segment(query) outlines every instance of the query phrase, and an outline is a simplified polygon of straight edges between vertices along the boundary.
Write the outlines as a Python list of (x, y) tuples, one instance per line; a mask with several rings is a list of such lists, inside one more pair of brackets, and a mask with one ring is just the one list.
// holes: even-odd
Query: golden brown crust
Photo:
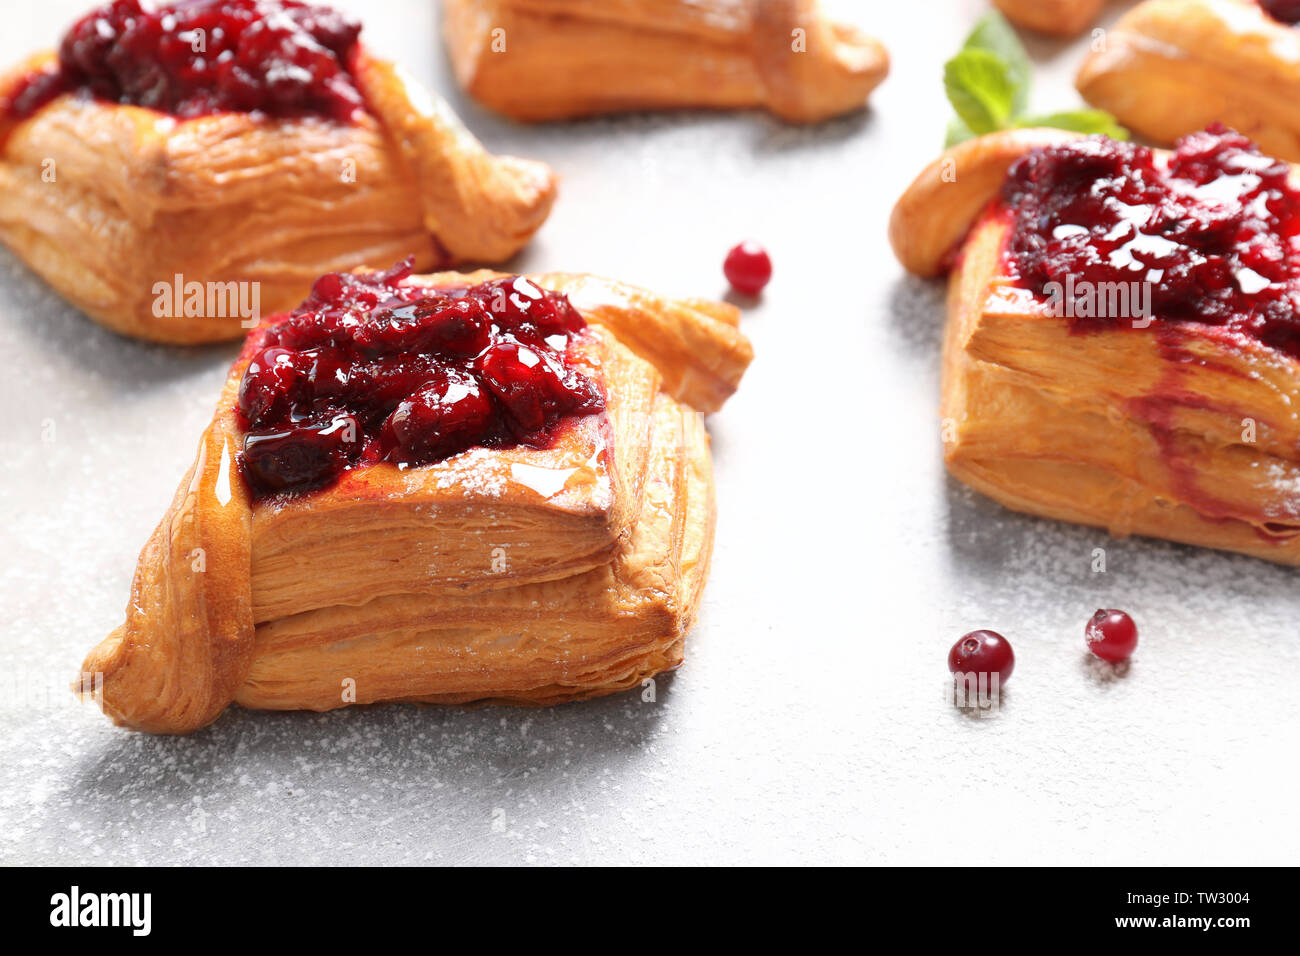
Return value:
[(1028, 128), (998, 132), (966, 141), (950, 148), (925, 168), (899, 199), (892, 212), (889, 227), (889, 238), (896, 256), (909, 271), (924, 277), (932, 277), (945, 272), (951, 255), (967, 234), (981, 212), (998, 195), (1011, 164), (1031, 150), (1080, 138), (1077, 134), (1055, 129)]
[[(964, 239), (950, 280), (941, 412), (948, 468), (956, 477), (1017, 511), (1106, 528), (1116, 535), (1141, 534), (1243, 553), (1286, 564), (1300, 564), (1300, 376), (1300, 363), (1255, 341), (1191, 323), (1180, 324), (1176, 349), (1150, 331), (1124, 328), (1077, 334), (1039, 298), (1004, 274), (1001, 255), (1010, 225), (1004, 210), (989, 204), (1001, 183), (989, 187), (985, 176), (975, 176), (955, 203), (944, 190), (958, 185), (921, 178), (899, 220), (935, 235), (946, 208), (983, 210), (975, 225), (959, 224)], [(1011, 149), (1005, 137), (996, 143), (969, 146), (969, 157), (992, 156), (991, 167), (1005, 169)], [(942, 257), (937, 239), (926, 254), (902, 260), (923, 274), (934, 274)]]
[(1267, 16), (1253, 0), (1148, 0), (1124, 15), (1107, 35), (1105, 46), (1092, 52), (1082, 65), (1077, 80), (1078, 89), (1089, 102), (1114, 114), (1121, 123), (1145, 137), (1165, 145), (1219, 120), (1255, 140), (1266, 153), (1300, 162), (1300, 32)]
[[(531, 276), (539, 285), (569, 292), (590, 323), (579, 359), (606, 387), (607, 411), (569, 424), (549, 448), (474, 449), (433, 465), (404, 470), (383, 463), (353, 472), (323, 492), (253, 501), (232, 464), (241, 436), (233, 409), (246, 358), (235, 363), (197, 461), (140, 560), (126, 623), (91, 653), (82, 670), (103, 675), (103, 708), (119, 724), (152, 732), (187, 733), (215, 719), (233, 699), (251, 708), (322, 709), (383, 700), (552, 702), (613, 692), (678, 663), (708, 569), (714, 514), (708, 440), (695, 399), (712, 409), (734, 388), (753, 353), (736, 331), (732, 306), (671, 300), (592, 276), (559, 274)], [(641, 322), (662, 330), (670, 345), (640, 354), (618, 337)], [(438, 287), (480, 282), (494, 273), (443, 273), (410, 280)], [(195, 552), (207, 559), (194, 571)]]
[(995, 6), (1017, 25), (1040, 32), (1061, 36), (1074, 36), (1095, 22), (1106, 0), (994, 0)]
[(763, 107), (790, 122), (817, 122), (861, 107), (888, 72), (888, 56), (882, 44), (848, 25), (828, 19), (817, 0), (550, 0), (451, 0), (444, 4), (444, 37), (459, 82), (470, 95), (490, 108), (522, 121), (554, 120), (627, 110), (684, 107), (735, 108)]
[[(0, 239), (74, 305), (116, 332), (157, 341), (185, 344), (240, 338), (248, 328), (224, 283), (243, 283), (244, 305), (252, 305), (255, 288), (260, 316), (294, 308), (319, 274), (359, 267), (384, 268), (410, 254), (422, 270), (456, 261), (499, 261), (515, 253), (545, 220), (556, 194), (555, 176), (542, 164), (488, 154), (445, 107), (396, 68), (361, 53), (354, 70), (373, 112), (353, 125), (311, 119), (270, 121), (232, 112), (182, 122), (154, 111), (63, 96), (11, 129), (0, 147)], [(167, 291), (178, 275), (184, 283), (223, 283), (215, 298), (179, 316)]]

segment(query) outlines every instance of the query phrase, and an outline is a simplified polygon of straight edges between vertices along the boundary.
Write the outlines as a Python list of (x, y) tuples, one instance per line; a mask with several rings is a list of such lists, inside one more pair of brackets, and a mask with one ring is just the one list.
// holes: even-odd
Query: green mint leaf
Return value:
[(1016, 125), (1022, 127), (1051, 127), (1088, 134), (1101, 134), (1117, 140), (1127, 140), (1130, 134), (1128, 130), (1119, 124), (1112, 115), (1105, 111), (1094, 109), (1079, 109), (1081, 110), (1059, 112), (1035, 117), (1023, 117), (1016, 120)]
[(1026, 108), (1031, 84), (1032, 68), (1028, 54), (1015, 31), (1004, 17), (996, 11), (991, 11), (979, 21), (966, 40), (963, 50), (982, 50), (993, 54), (1003, 60), (1014, 93), (1011, 114), (1018, 114)]
[(981, 135), (1005, 128), (1012, 116), (1015, 92), (1007, 66), (997, 55), (985, 50), (964, 50), (944, 65), (944, 84), (947, 95), (958, 115), (972, 132)]

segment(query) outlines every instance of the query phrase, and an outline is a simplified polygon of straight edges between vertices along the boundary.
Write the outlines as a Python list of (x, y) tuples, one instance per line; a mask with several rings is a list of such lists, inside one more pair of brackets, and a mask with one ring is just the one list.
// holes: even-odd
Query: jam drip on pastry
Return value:
[[(1042, 295), (1072, 289), (1086, 291), (1114, 288), (1110, 283), (1143, 284), (1149, 293), (1151, 318), (1159, 322), (1199, 322), (1251, 338), (1300, 359), (1300, 194), (1288, 181), (1288, 165), (1263, 156), (1247, 138), (1218, 125), (1183, 139), (1165, 166), (1145, 147), (1098, 137), (1031, 151), (1012, 166), (1001, 197), (1015, 223), (1006, 249), (1008, 272)], [(1133, 316), (1070, 319), (1078, 330), (1131, 327)]]
[(544, 291), (524, 277), (507, 277), (464, 288), (440, 289), (403, 284), (411, 269), (409, 262), (382, 274), (328, 274), (317, 281), (309, 298), (294, 312), (254, 334), (238, 400), (241, 423), (247, 428), (242, 459), (244, 473), (254, 491), (261, 495), (324, 486), (348, 468), (384, 461), (413, 466), (441, 460), (472, 447), (545, 446), (563, 422), (604, 408), (601, 388), (573, 365), (570, 347), (587, 326), (565, 296)]
[(1260, 4), (1264, 11), (1280, 22), (1291, 25), (1300, 24), (1300, 0), (1260, 0)]
[(15, 119), (26, 118), (63, 92), (82, 91), (104, 100), (148, 108), (186, 118), (225, 112), (261, 112), (275, 116), (315, 115), (348, 122), (365, 104), (347, 68), (361, 28), (357, 22), (331, 9), (287, 0), (191, 0), (156, 8), (137, 0), (116, 0), (79, 20), (62, 39), (56, 66), (27, 77), (9, 97), (8, 112)]

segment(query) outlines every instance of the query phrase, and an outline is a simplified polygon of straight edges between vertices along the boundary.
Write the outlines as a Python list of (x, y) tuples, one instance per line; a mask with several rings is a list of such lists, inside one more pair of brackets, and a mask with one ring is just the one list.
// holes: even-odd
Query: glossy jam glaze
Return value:
[(81, 92), (107, 101), (145, 107), (184, 118), (227, 112), (259, 112), (274, 116), (319, 116), (347, 122), (365, 107), (348, 69), (361, 27), (357, 22), (327, 7), (309, 5), (289, 0), (188, 0), (169, 6), (153, 6), (138, 0), (117, 0), (84, 16), (62, 38), (56, 65), (22, 79), (5, 99), (5, 112), (14, 120), (26, 119), (62, 92)]
[(564, 296), (542, 290), (524, 277), (508, 277), (469, 287), (436, 290), (408, 283), (410, 261), (382, 274), (329, 274), (316, 281), (310, 296), (297, 310), (254, 332), (245, 352), (250, 358), (239, 388), (238, 415), (246, 432), (240, 465), (252, 489), (260, 495), (315, 489), (330, 484), (345, 470), (384, 461), (412, 467), (444, 459), (472, 447), (546, 446), (565, 422), (604, 408), (602, 389), (580, 369), (574, 349), (584, 334), (586, 323)]
[[(1220, 327), (1300, 359), (1300, 194), (1288, 181), (1288, 165), (1262, 155), (1245, 137), (1218, 126), (1184, 138), (1166, 164), (1145, 147), (1098, 137), (1030, 152), (1011, 168), (1001, 196), (1014, 224), (1006, 249), (1008, 271), (1041, 296), (1071, 288), (1076, 296), (1122, 282), (1149, 302), (1149, 313), (1157, 325), (1195, 322)], [(1070, 319), (1078, 330), (1143, 326), (1144, 315), (1100, 315)]]

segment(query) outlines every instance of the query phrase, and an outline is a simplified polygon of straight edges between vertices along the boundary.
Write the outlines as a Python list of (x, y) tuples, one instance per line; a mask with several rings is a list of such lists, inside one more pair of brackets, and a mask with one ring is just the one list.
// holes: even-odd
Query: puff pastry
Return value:
[(994, 0), (995, 6), (1017, 25), (1040, 32), (1063, 36), (1072, 36), (1081, 32), (1094, 22), (1105, 4), (1105, 0)]
[[(701, 415), (718, 408), (736, 387), (753, 354), (731, 306), (700, 300), (675, 300), (593, 276), (555, 273), (529, 277), (536, 287), (565, 295), (588, 323), (572, 347), (605, 396), (603, 411), (571, 418), (543, 445), (478, 446), (416, 468), (382, 461), (342, 473), (335, 484), (304, 494), (260, 494), (250, 481), (240, 380), (279, 319), (254, 332), (231, 374), (194, 463), (140, 558), (125, 623), (89, 654), (82, 671), (102, 676), (102, 707), (120, 725), (156, 733), (185, 733), (209, 724), (233, 701), (249, 708), (322, 710), (381, 701), (551, 703), (613, 693), (679, 664), (709, 567), (715, 510), (709, 446)], [(500, 277), (481, 272), (413, 276), (400, 284), (418, 291), (460, 289)]]
[[(382, 267), (411, 253), (423, 270), (459, 262), (499, 262), (518, 251), (546, 219), (556, 193), (556, 178), (543, 163), (490, 155), (441, 102), (403, 70), (372, 56), (357, 43), (348, 69), (367, 106), (348, 122), (313, 115), (278, 117), (233, 110), (188, 118), (67, 92), (25, 117), (10, 109), (35, 77), (49, 76), (57, 64), (53, 54), (36, 55), (0, 82), (0, 240), (87, 316), (120, 333), (161, 342), (188, 344), (242, 338), (258, 317), (294, 307), (320, 273), (365, 266)], [(163, 293), (174, 283), (181, 291), (201, 287), (201, 299)], [(230, 297), (236, 287), (244, 298), (238, 306)]]
[(1090, 103), (1112, 113), (1125, 126), (1155, 142), (1168, 146), (1177, 138), (1219, 120), (1251, 137), (1269, 154), (1300, 162), (1300, 30), (1271, 17), (1255, 0), (1148, 0), (1125, 14), (1108, 34), (1105, 47), (1091, 52), (1077, 76), (1077, 88)]
[(494, 110), (522, 121), (554, 120), (630, 110), (682, 107), (731, 108), (763, 107), (790, 123), (813, 123), (860, 108), (889, 70), (885, 47), (852, 26), (828, 18), (815, 0), (449, 0), (444, 3), (444, 37), (458, 82), (472, 97)]
[[(1052, 175), (1047, 166), (1017, 166), (1075, 142), (1079, 149), (1056, 154), (1077, 163), (1080, 191), (1137, 189), (1136, 181), (1104, 180), (1095, 164), (1109, 162), (1104, 142), (1057, 130), (1019, 130), (994, 134), (956, 146), (923, 172), (894, 208), (890, 240), (906, 269), (924, 277), (951, 271), (943, 364), (942, 409), (946, 464), (955, 477), (1017, 511), (1109, 529), (1115, 535), (1135, 533), (1247, 554), (1285, 564), (1300, 564), (1300, 382), (1294, 314), (1280, 295), (1279, 326), (1254, 335), (1185, 316), (1162, 318), (1158, 308), (1132, 323), (1084, 323), (1030, 282), (1011, 249), (1032, 248), (1041, 241), (1017, 242), (1018, 221), (1004, 190), (1019, 170), (1028, 179)], [(1243, 147), (1231, 133), (1223, 132), (1190, 140), (1177, 175), (1205, 177), (1205, 163), (1223, 162), (1233, 176), (1179, 187), (1207, 202), (1202, 212), (1212, 217), (1231, 208), (1217, 203), (1251, 177), (1287, 177), (1286, 168)], [(1145, 233), (1124, 235), (1120, 254), (1146, 255), (1167, 250)], [(1080, 226), (1053, 226), (1050, 249), (1079, 242)], [(1171, 154), (1156, 151), (1147, 181), (1171, 174)], [(1226, 286), (1224, 302), (1248, 291), (1241, 270)], [(1275, 266), (1294, 279), (1297, 258), (1292, 235), (1290, 251)], [(1072, 199), (1051, 179), (1059, 209), (1070, 215)], [(1152, 276), (1157, 301), (1178, 267), (1169, 265), (1170, 277)], [(1274, 195), (1271, 202), (1295, 204), (1297, 194)], [(1266, 314), (1271, 305), (1247, 298), (1250, 308)]]

